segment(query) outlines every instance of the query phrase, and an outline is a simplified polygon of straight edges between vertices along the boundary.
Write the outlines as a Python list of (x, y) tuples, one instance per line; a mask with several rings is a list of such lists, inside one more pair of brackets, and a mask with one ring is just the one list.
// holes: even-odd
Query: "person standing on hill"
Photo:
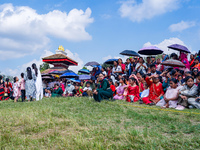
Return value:
[(36, 101), (38, 101), (43, 98), (43, 90), (42, 83), (42, 79), (41, 75), (40, 70), (39, 71), (35, 63), (33, 63), (32, 66), (33, 72), (35, 73), (36, 79), (35, 83), (36, 87)]
[(0, 74), (0, 100), (3, 100), (4, 93), (4, 89), (5, 85), (3, 79), (3, 78)]

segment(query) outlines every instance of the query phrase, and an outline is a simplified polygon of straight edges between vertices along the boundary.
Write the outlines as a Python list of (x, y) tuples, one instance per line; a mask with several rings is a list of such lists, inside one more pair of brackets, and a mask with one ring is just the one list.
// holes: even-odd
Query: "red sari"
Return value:
[(113, 93), (113, 96), (115, 96), (115, 91), (116, 89), (114, 85), (110, 85), (110, 87)]
[(145, 77), (147, 78), (145, 79), (147, 84), (148, 84), (150, 88), (149, 93), (149, 97), (148, 95), (149, 100), (155, 103), (155, 104), (159, 102), (160, 100), (159, 96), (162, 95), (164, 95), (163, 86), (162, 88), (162, 83), (158, 83), (158, 85), (157, 85), (151, 81), (150, 81), (149, 77)]
[(138, 101), (139, 99), (139, 86), (133, 86), (135, 87), (129, 86), (128, 85), (127, 94), (127, 100), (126, 98), (127, 102), (131, 102), (131, 100), (129, 96), (129, 95), (133, 95), (134, 97), (134, 102)]

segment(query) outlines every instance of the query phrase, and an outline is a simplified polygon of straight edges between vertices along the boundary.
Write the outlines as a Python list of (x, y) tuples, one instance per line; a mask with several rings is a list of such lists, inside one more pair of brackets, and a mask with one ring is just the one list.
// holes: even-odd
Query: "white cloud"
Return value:
[(69, 69), (75, 71), (73, 72), (78, 73), (78, 70), (82, 69), (84, 65), (84, 62), (83, 61), (77, 53), (72, 53), (70, 50), (66, 49), (67, 55), (69, 57), (77, 62), (78, 62), (78, 66), (69, 66)]
[(180, 0), (142, 0), (142, 2), (138, 4), (136, 0), (127, 0), (129, 1), (125, 1), (121, 2), (122, 4), (119, 10), (121, 15), (121, 17), (128, 18), (132, 21), (135, 22), (141, 22), (142, 20), (149, 19), (153, 18), (153, 17), (161, 15), (174, 10), (178, 8)]
[(94, 21), (91, 17), (91, 9), (87, 8), (85, 12), (82, 10), (73, 9), (67, 14), (66, 12), (62, 12), (58, 10), (54, 10), (49, 12), (45, 14), (39, 14), (33, 9), (29, 7), (25, 6), (16, 7), (11, 4), (4, 4), (0, 6), (0, 55), (1, 55), (0, 59), (4, 60), (6, 59), (19, 58), (24, 56), (33, 54), (37, 52), (41, 52), (42, 50), (47, 49), (50, 42), (50, 36), (67, 40), (72, 41), (77, 41), (90, 40), (93, 38), (85, 31), (86, 27)]
[(180, 32), (184, 30), (195, 26), (197, 24), (193, 21), (192, 21), (184, 22), (186, 21), (182, 21), (176, 24), (173, 24), (169, 26), (169, 30), (172, 32), (177, 32), (175, 31)]
[(179, 44), (185, 46), (187, 45), (183, 42), (183, 41), (178, 38), (168, 38), (170, 39), (166, 39), (160, 43), (156, 44), (151, 44), (153, 43), (148, 42), (143, 45), (143, 47), (154, 45), (163, 50), (165, 54), (177, 53), (178, 55), (179, 52), (174, 50), (168, 49), (168, 45), (169, 46), (173, 44)]
[(111, 17), (112, 16), (108, 14), (104, 14), (100, 16), (104, 19), (110, 19)]

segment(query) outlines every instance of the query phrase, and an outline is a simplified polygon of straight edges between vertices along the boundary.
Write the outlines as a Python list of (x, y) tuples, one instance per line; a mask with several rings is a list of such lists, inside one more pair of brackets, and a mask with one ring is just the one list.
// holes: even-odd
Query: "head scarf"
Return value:
[(32, 67), (35, 71), (36, 78), (38, 75), (38, 71), (37, 67), (35, 63), (34, 64), (33, 62)]

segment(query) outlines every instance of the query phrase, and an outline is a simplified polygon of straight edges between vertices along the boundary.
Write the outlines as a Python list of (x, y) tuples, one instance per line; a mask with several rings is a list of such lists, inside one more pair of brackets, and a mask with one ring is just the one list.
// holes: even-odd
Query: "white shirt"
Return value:
[(117, 71), (118, 73), (118, 71), (122, 71), (121, 66), (118, 65), (117, 67), (113, 67), (112, 72), (113, 73)]
[(142, 92), (141, 97), (142, 98), (150, 96), (149, 95), (149, 89), (146, 89)]
[(107, 75), (106, 71), (104, 71), (101, 73), (105, 76), (107, 76)]
[[(146, 69), (147, 69), (147, 66), (146, 63), (143, 63), (144, 66), (145, 66), (145, 67), (142, 66), (140, 66), (142, 64), (138, 63), (137, 63), (135, 68), (136, 68), (137, 72), (139, 72), (142, 71), (144, 74), (146, 74)], [(146, 69), (145, 68), (146, 67)], [(140, 66), (140, 67), (139, 66)], [(139, 68), (138, 67), (139, 67)], [(138, 68), (138, 69), (137, 69)]]
[(86, 90), (92, 91), (91, 87), (86, 87), (82, 90), (84, 91), (88, 91)]

